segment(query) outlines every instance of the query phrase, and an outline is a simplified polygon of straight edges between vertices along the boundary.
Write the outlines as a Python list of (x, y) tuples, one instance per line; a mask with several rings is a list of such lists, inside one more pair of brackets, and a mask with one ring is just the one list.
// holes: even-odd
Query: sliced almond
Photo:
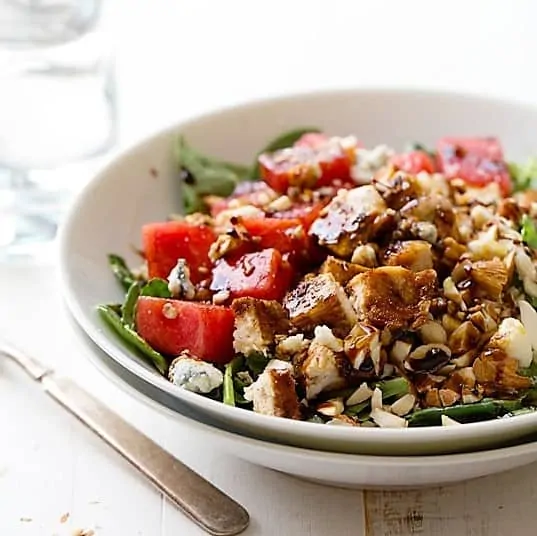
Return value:
[(346, 405), (349, 406), (359, 404), (371, 398), (374, 392), (367, 384), (368, 383), (363, 382), (346, 400)]
[(370, 414), (372, 419), (379, 427), (384, 428), (404, 428), (408, 426), (408, 423), (405, 419), (394, 414), (383, 410), (384, 409), (373, 409)]
[(415, 396), (411, 394), (405, 394), (395, 402), (390, 407), (391, 412), (401, 417), (411, 412), (414, 407), (416, 400)]

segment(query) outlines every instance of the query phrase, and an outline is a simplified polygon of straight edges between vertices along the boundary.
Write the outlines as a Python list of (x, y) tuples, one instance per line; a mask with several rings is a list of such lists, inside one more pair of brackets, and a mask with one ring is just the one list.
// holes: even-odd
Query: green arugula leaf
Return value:
[(239, 182), (247, 179), (249, 169), (239, 164), (223, 161), (203, 155), (188, 144), (183, 136), (178, 136), (174, 145), (174, 158), (176, 163), (181, 171), (181, 179), (183, 183), (183, 198), (184, 210), (188, 214), (206, 209), (202, 198), (207, 195), (227, 196), (231, 194)]
[(140, 294), (143, 296), (157, 297), (164, 298), (171, 298), (171, 294), (168, 288), (168, 283), (166, 280), (158, 278), (154, 278), (149, 280), (146, 284), (142, 286)]
[(528, 215), (523, 215), (521, 222), (521, 233), (523, 241), (532, 249), (537, 249), (537, 229), (534, 222)]
[(257, 154), (248, 174), (248, 180), (255, 180), (259, 179), (259, 171), (258, 158), (261, 154), (273, 152), (290, 147), (305, 134), (310, 133), (321, 133), (320, 129), (316, 127), (303, 127), (287, 131), (272, 140), (261, 150)]
[(513, 163), (515, 162), (508, 163), (508, 168), (514, 187), (514, 191), (522, 191), (531, 188), (537, 187), (537, 157), (531, 157), (523, 164)]

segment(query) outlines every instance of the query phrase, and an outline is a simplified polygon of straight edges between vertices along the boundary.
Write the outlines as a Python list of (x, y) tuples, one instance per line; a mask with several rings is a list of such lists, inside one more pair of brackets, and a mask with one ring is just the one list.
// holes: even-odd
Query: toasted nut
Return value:
[(397, 365), (401, 365), (406, 360), (410, 353), (412, 346), (410, 343), (401, 340), (397, 340), (393, 345), (390, 353), (390, 357), (391, 361)]
[(404, 428), (408, 426), (408, 422), (403, 418), (382, 409), (373, 409), (370, 414), (372, 419), (379, 427), (384, 428)]
[(461, 395), (450, 389), (439, 389), (438, 393), (442, 407), (447, 407), (451, 406), (460, 400)]
[(409, 393), (404, 395), (391, 405), (390, 410), (393, 413), (399, 416), (404, 416), (411, 412), (414, 407), (416, 400), (415, 396)]
[(332, 416), (332, 417), (340, 415), (344, 410), (344, 406), (342, 398), (334, 398), (321, 403), (316, 408), (318, 412), (326, 416)]
[(368, 384), (364, 382), (347, 398), (346, 403), (347, 406), (355, 405), (363, 402), (371, 398), (374, 391), (367, 385)]
[(476, 380), (474, 372), (472, 367), (468, 366), (457, 370), (453, 372), (445, 383), (445, 387), (452, 390), (456, 392), (462, 392), (463, 389), (473, 390), (476, 384)]
[(353, 364), (355, 369), (359, 369), (368, 357), (373, 363), (376, 375), (380, 374), (381, 366), (381, 347), (379, 331), (374, 328), (360, 324), (356, 324), (344, 341), (344, 349), (346, 354)]
[(447, 340), (447, 336), (446, 331), (441, 324), (435, 321), (427, 321), (419, 330), (419, 334), (422, 340), (425, 344), (434, 343), (446, 344)]
[(443, 290), (446, 297), (454, 302), (459, 306), (461, 310), (466, 311), (467, 307), (460, 293), (451, 277), (447, 277), (443, 283)]
[(455, 364), (453, 363), (448, 363), (448, 364), (444, 366), (436, 371), (436, 374), (444, 376), (448, 376), (457, 368)]
[(475, 350), (471, 350), (467, 352), (456, 358), (452, 359), (452, 363), (453, 363), (459, 368), (470, 367), (473, 363), (477, 354)]
[(449, 346), (452, 350), (454, 355), (460, 355), (472, 349), (475, 349), (478, 341), (479, 341), (481, 334), (474, 324), (468, 321), (464, 321), (454, 332), (452, 332), (449, 338)]
[(443, 344), (439, 344), (435, 343), (436, 344), (430, 344), (422, 345), (416, 348), (410, 355), (410, 359), (421, 360), (429, 357), (431, 350), (439, 350), (446, 354), (449, 358), (451, 355), (451, 351), (449, 347)]
[(484, 295), (494, 300), (498, 300), (502, 293), (508, 280), (508, 274), (507, 269), (502, 261), (498, 259), (493, 259), (486, 261), (478, 261), (472, 264), (470, 276)]
[(425, 405), (428, 407), (441, 407), (442, 405), (439, 394), (439, 389), (437, 388), (433, 388), (426, 392), (425, 399)]
[(456, 330), (457, 328), (461, 323), (458, 319), (448, 314), (444, 314), (442, 317), (442, 325), (445, 330), (447, 334), (449, 334)]
[(465, 404), (470, 404), (478, 402), (481, 400), (481, 397), (470, 391), (463, 390), (462, 399), (462, 403)]

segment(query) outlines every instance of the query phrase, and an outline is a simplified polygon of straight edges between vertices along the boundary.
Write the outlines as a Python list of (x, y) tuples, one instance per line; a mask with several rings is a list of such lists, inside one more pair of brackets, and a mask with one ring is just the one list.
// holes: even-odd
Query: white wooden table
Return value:
[[(303, 89), (357, 85), (408, 85), (465, 90), (537, 101), (535, 18), (537, 7), (532, 0), (427, 2), (414, 0), (373, 2), (304, 0), (262, 2), (202, 0), (110, 0), (108, 22), (114, 31), (117, 54), (121, 145), (125, 145), (177, 119), (246, 99)], [(537, 465), (458, 486), (414, 492), (360, 492), (321, 487), (265, 470), (215, 452), (190, 431), (123, 394), (87, 361), (88, 350), (80, 345), (63, 311), (54, 265), (0, 265), (0, 331), (24, 348), (88, 386), (119, 413), (245, 505), (253, 518), (247, 535), (363, 535), (528, 536), (536, 534)], [(10, 362), (0, 362), (0, 536), (63, 536), (93, 530), (96, 536), (159, 536), (194, 535), (203, 533), (157, 493), (118, 456), (48, 398)]]

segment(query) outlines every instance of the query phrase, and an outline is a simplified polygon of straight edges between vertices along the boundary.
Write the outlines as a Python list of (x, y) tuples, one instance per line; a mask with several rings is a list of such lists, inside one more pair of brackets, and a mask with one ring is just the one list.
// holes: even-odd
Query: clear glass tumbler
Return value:
[(114, 64), (110, 41), (101, 24), (101, 0), (0, 0), (0, 256), (15, 254), (31, 254), (54, 239), (58, 223), (72, 196), (89, 177), (88, 166), (114, 146), (116, 138)]

